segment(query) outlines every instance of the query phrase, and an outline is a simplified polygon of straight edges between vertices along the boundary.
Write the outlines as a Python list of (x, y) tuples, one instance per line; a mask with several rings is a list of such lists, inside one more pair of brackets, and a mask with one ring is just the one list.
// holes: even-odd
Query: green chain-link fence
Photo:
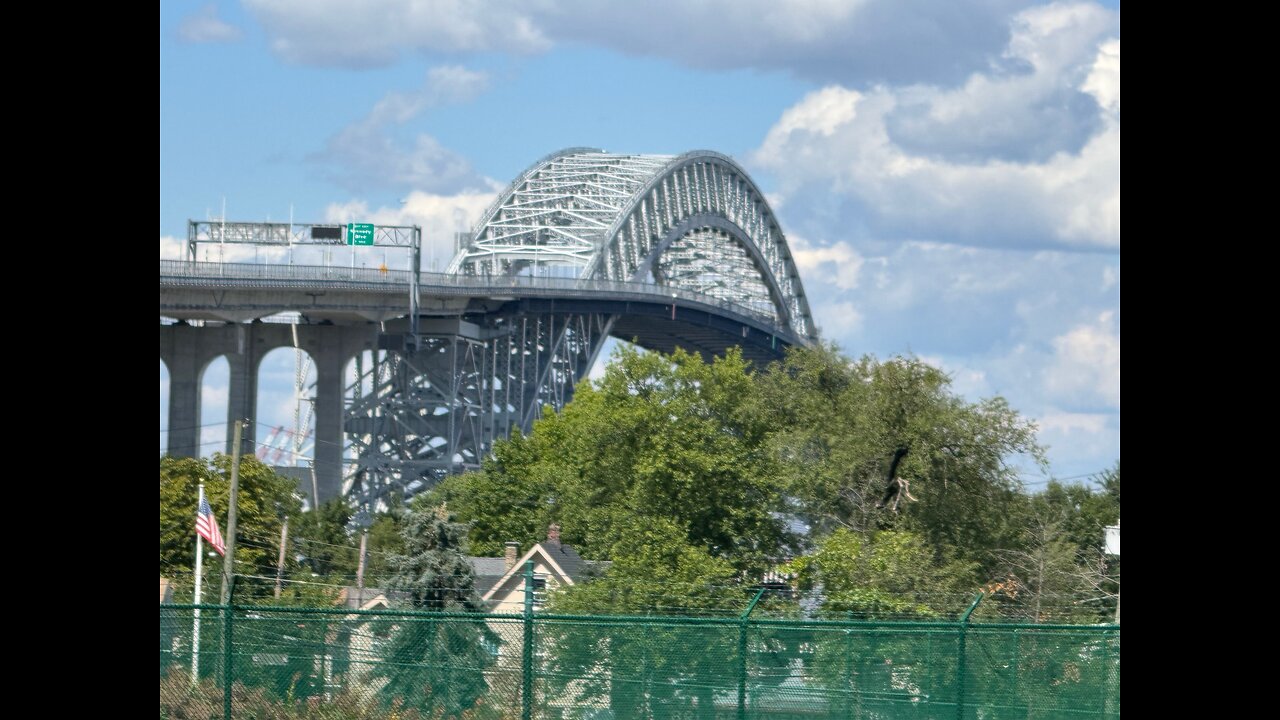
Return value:
[[(571, 616), (537, 613), (526, 616), (250, 607), (161, 605), (161, 718), (476, 718), (617, 720), (659, 718), (735, 720), (741, 718), (972, 719), (1102, 718), (1119, 717), (1119, 627), (949, 622), (850, 622), (740, 618)], [(200, 617), (196, 676), (192, 656), (197, 609)]]

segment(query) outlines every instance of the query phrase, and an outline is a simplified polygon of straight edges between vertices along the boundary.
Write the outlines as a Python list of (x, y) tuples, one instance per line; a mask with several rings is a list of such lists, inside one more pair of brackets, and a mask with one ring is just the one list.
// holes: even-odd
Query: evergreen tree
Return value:
[[(498, 638), (479, 615), (474, 621), (463, 618), (419, 615), (388, 620), (381, 629), (391, 631), (384, 662), (374, 674), (388, 680), (380, 692), (382, 703), (389, 708), (416, 709), (427, 717), (472, 717), (489, 689), (483, 672), (495, 663)], [(401, 595), (403, 604), (415, 610), (457, 613), (482, 611), (473, 572), (465, 556), (467, 527), (454, 521), (444, 506), (433, 508), (417, 505), (405, 515), (402, 527), (405, 554), (392, 556), (388, 562), (392, 574), (386, 585), (393, 595)]]

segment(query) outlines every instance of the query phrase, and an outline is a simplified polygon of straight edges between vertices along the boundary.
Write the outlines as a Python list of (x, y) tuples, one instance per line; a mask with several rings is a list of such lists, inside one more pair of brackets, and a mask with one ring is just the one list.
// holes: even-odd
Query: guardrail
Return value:
[[(419, 293), (430, 295), (471, 295), (479, 293), (501, 294), (508, 292), (525, 297), (546, 297), (600, 295), (651, 302), (676, 300), (745, 317), (781, 335), (792, 336), (794, 332), (777, 324), (774, 316), (717, 297), (677, 287), (593, 279), (517, 276), (466, 276), (422, 271), (419, 275)], [(407, 292), (412, 278), (412, 271), (328, 266), (281, 265), (243, 263), (217, 263), (161, 259), (160, 264), (161, 283), (175, 285), (205, 284), (189, 281), (213, 281), (231, 286), (266, 287), (292, 287), (317, 283), (334, 284), (349, 288)]]

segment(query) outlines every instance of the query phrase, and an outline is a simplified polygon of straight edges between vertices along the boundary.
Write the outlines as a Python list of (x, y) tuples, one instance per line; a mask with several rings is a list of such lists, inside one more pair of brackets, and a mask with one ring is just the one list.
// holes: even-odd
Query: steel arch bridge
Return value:
[[(739, 164), (723, 154), (701, 150), (677, 156), (611, 154), (592, 148), (573, 148), (547, 155), (519, 175), (484, 212), (472, 233), (464, 237), (445, 274), (413, 273), (407, 308), (388, 300), (344, 299), (343, 292), (367, 293), (369, 280), (391, 285), (397, 278), (352, 270), (350, 283), (318, 278), (300, 283), (311, 305), (294, 309), (280, 294), (300, 269), (285, 270), (265, 305), (257, 289), (247, 289), (243, 298), (225, 293), (233, 284), (224, 265), (217, 268), (217, 281), (191, 278), (200, 270), (178, 270), (172, 283), (219, 289), (218, 318), (293, 309), (312, 323), (368, 322), (371, 302), (383, 317), (408, 316), (412, 321), (384, 321), (375, 353), (355, 353), (357, 377), (346, 387), (341, 425), (349, 443), (344, 491), (367, 510), (392, 494), (412, 495), (451, 473), (477, 467), (494, 442), (518, 428), (527, 433), (546, 405), (558, 409), (572, 398), (574, 384), (586, 376), (609, 335), (667, 352), (679, 347), (710, 357), (738, 345), (746, 357), (762, 363), (780, 356), (785, 346), (815, 342), (816, 330), (794, 259), (766, 199)], [(162, 261), (162, 316), (202, 317), (193, 305), (174, 300), (175, 310), (165, 311), (166, 268)], [(212, 243), (219, 230), (211, 223), (192, 223), (192, 248), (203, 231)], [(255, 270), (254, 288), (264, 285), (265, 271)], [(324, 440), (317, 435), (317, 458)]]
[[(597, 282), (644, 283), (714, 298), (783, 331), (785, 344), (809, 343), (815, 338), (813, 321), (794, 260), (768, 202), (743, 169), (727, 155), (701, 150), (676, 156), (610, 154), (593, 148), (572, 148), (548, 155), (527, 168), (495, 199), (448, 267), (448, 273), (498, 284), (509, 278), (562, 278)], [(466, 368), (459, 389), (463, 397), (478, 396), (450, 414), (449, 442), (432, 449), (428, 444), (446, 436), (428, 427), (438, 415), (422, 413), (416, 403), (406, 402), (406, 391), (430, 386), (433, 373), (406, 354), (388, 364), (388, 375), (402, 373), (411, 382), (377, 383), (386, 390), (369, 406), (348, 414), (349, 427), (381, 416), (383, 425), (417, 426), (412, 438), (388, 443), (388, 433), (369, 433), (361, 443), (358, 488), (366, 493), (403, 485), (405, 475), (422, 477), (439, 471), (440, 452), (458, 451), (447, 459), (468, 467), (478, 462), (492, 439), (518, 427), (527, 432), (545, 404), (558, 409), (571, 398), (573, 386), (590, 370), (605, 337), (611, 334), (665, 351), (680, 345), (709, 355), (723, 350), (736, 333), (719, 330), (720, 343), (688, 328), (663, 338), (652, 316), (594, 301), (570, 306), (562, 299), (558, 313), (548, 304), (539, 315), (506, 322), (508, 332), (488, 339), (487, 347), (459, 345), (453, 337), (425, 341), (428, 357)], [(493, 317), (492, 327), (501, 327), (503, 318)], [(679, 315), (673, 302), (671, 320)]]
[(573, 148), (548, 155), (519, 175), (484, 213), (470, 242), (453, 259), (448, 272), (471, 276), (508, 276), (537, 270), (566, 271), (570, 276), (615, 281), (642, 281), (688, 289), (722, 299), (771, 318), (801, 338), (813, 335), (812, 317), (786, 240), (764, 197), (742, 168), (728, 156), (710, 151), (695, 151), (678, 156), (618, 155), (587, 148)]

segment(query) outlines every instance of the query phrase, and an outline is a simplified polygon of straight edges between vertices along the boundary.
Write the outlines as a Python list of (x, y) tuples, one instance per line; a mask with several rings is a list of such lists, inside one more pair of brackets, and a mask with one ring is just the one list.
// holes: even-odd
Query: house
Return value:
[(499, 581), (516, 562), (518, 558), (518, 543), (508, 542), (504, 557), (484, 557), (468, 556), (467, 559), (473, 571), (476, 591), (482, 597)]
[(549, 527), (546, 541), (535, 545), (523, 555), (518, 557), (518, 545), (513, 542), (506, 543), (505, 570), (481, 595), (489, 612), (503, 614), (518, 614), (523, 612), (525, 599), (525, 564), (533, 561), (534, 610), (541, 607), (546, 590), (575, 585), (600, 575), (607, 567), (609, 563), (584, 560), (574, 548), (560, 542), (560, 526), (554, 523)]
[(388, 609), (392, 604), (390, 600), (404, 594), (375, 587), (366, 587), (362, 589), (357, 587), (349, 586), (342, 589), (335, 600), (335, 605), (345, 609), (354, 610)]

